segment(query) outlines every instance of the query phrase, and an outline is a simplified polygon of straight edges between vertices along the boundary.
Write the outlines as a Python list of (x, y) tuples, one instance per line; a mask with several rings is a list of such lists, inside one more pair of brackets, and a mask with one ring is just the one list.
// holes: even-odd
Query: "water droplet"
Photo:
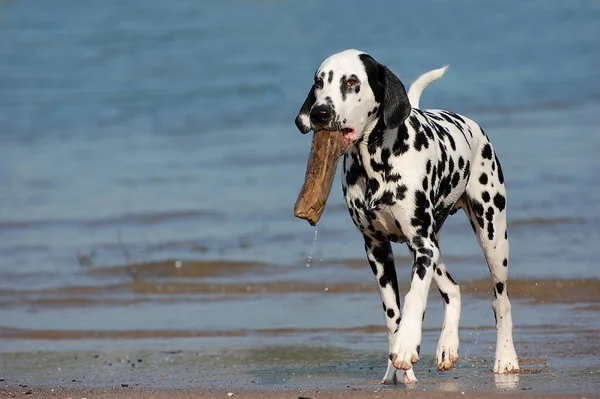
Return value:
[(318, 231), (316, 225), (315, 227), (315, 231), (313, 243), (307, 260), (306, 266), (308, 269), (311, 265), (315, 248), (318, 235)]

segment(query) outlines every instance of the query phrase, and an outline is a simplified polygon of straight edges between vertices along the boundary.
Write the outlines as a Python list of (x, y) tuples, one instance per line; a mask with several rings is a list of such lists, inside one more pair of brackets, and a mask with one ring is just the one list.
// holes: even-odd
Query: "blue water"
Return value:
[[(574, 278), (598, 276), (600, 204), (600, 67), (600, 5), (596, 2), (532, 2), (428, 1), (424, 2), (258, 1), (55, 0), (51, 1), (0, 1), (0, 286), (6, 299), (14, 291), (83, 284), (90, 280), (77, 259), (78, 252), (92, 264), (84, 270), (161, 260), (238, 260), (267, 263), (289, 271), (287, 275), (328, 284), (336, 281), (335, 271), (319, 270), (320, 262), (364, 258), (361, 239), (344, 208), (338, 176), (314, 243), (314, 229), (293, 216), (293, 205), (302, 184), (311, 138), (297, 133), (293, 121), (322, 59), (345, 48), (360, 48), (395, 70), (407, 86), (423, 72), (449, 63), (450, 71), (426, 90), (421, 106), (454, 110), (480, 122), (496, 147), (507, 178), (511, 276), (519, 278)], [(465, 262), (447, 263), (460, 282), (487, 276), (487, 269), (465, 217), (459, 213), (445, 225), (441, 248), (446, 256), (462, 257)], [(314, 253), (312, 268), (304, 268), (310, 253)], [(371, 284), (367, 265), (361, 278)], [(405, 264), (400, 278), (405, 281), (409, 274)], [(34, 318), (22, 322), (23, 326), (36, 325)], [(407, 255), (399, 246), (397, 256)]]

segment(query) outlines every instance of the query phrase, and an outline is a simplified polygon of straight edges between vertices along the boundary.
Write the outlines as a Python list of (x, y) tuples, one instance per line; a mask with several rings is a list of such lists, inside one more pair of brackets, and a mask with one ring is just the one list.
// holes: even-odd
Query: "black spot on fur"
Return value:
[(436, 273), (440, 276), (442, 276), (442, 272), (440, 268), (437, 268)]
[(417, 151), (421, 151), (424, 148), (428, 148), (429, 146), (429, 142), (425, 134), (421, 131), (420, 131), (416, 133), (414, 141), (414, 147)]
[(489, 202), (491, 198), (489, 193), (487, 191), (483, 191), (485, 192), (482, 192), (481, 197), (484, 202), (487, 203)]
[(407, 187), (404, 185), (399, 185), (396, 190), (396, 199), (398, 200), (402, 200), (404, 199), (406, 195)]
[(497, 193), (494, 197), (494, 204), (498, 209), (501, 213), (503, 211), (506, 205), (506, 200), (504, 196), (499, 193)]
[(487, 225), (488, 238), (490, 241), (494, 239), (494, 227), (493, 223), (489, 222)]
[(506, 267), (508, 266), (508, 262), (507, 258), (504, 258), (503, 262), (503, 266)]
[(417, 228), (417, 234), (424, 237), (428, 237), (428, 231), (431, 226), (432, 221), (431, 217), (427, 211), (430, 206), (430, 203), (426, 195), (423, 191), (417, 191), (415, 194), (415, 204), (416, 206), (414, 216), (411, 221), (412, 225)]
[(424, 280), (426, 273), (426, 268), (423, 266), (418, 266), (416, 270), (416, 274), (418, 275), (421, 280)]
[(373, 178), (372, 178), (368, 180), (368, 189), (372, 195), (374, 193), (379, 189), (380, 185), (377, 179)]
[(500, 296), (503, 293), (504, 289), (504, 284), (502, 282), (498, 282), (496, 285), (496, 290)]
[(486, 214), (485, 215), (488, 222), (492, 222), (493, 220), (494, 212), (494, 208), (490, 206), (486, 212)]
[(389, 310), (388, 308), (386, 312), (388, 317), (391, 318), (395, 317), (395, 314), (394, 310), (390, 308)]
[(444, 292), (439, 289), (438, 289), (440, 293), (440, 294), (447, 305), (448, 303), (449, 305), (450, 300), (448, 294)]
[(431, 249), (423, 247), (421, 247), (417, 249), (418, 253), (426, 255), (430, 257), (433, 257), (433, 252)]
[(460, 181), (460, 174), (457, 170), (452, 177), (452, 181), (451, 183), (454, 188), (456, 188), (458, 185)]
[(379, 204), (386, 205), (392, 205), (394, 202), (394, 194), (391, 192), (387, 190), (386, 190), (378, 201), (375, 201)]
[(431, 258), (427, 256), (421, 256), (416, 259), (416, 263), (419, 267), (423, 266), (424, 267), (429, 267), (431, 264)]
[(498, 178), (500, 183), (503, 184), (504, 182), (504, 177), (503, 172), (501, 166), (497, 157), (495, 157), (495, 160), (498, 166)]
[(462, 156), (460, 156), (458, 161), (458, 165), (459, 169), (461, 169), (462, 170), (464, 166), (465, 165), (464, 160)]
[(448, 273), (450, 272), (446, 271), (445, 274), (448, 280), (455, 285), (457, 285), (457, 284), (450, 274)]
[(489, 143), (488, 143), (483, 147), (482, 152), (482, 157), (485, 159), (491, 160), (492, 158), (492, 151), (491, 147)]
[(486, 173), (482, 173), (479, 178), (479, 180), (480, 184), (485, 185), (486, 185), (488, 181), (488, 177)]
[(333, 70), (330, 70), (328, 76), (328, 83), (332, 83), (334, 73)]

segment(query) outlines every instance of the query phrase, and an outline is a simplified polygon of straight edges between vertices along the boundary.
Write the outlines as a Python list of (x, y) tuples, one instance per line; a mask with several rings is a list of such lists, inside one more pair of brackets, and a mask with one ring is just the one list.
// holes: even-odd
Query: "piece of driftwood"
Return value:
[(305, 180), (295, 205), (295, 217), (307, 220), (313, 227), (317, 224), (324, 210), (334, 179), (338, 162), (342, 153), (342, 134), (337, 131), (318, 131), (313, 134), (310, 156), (307, 165)]

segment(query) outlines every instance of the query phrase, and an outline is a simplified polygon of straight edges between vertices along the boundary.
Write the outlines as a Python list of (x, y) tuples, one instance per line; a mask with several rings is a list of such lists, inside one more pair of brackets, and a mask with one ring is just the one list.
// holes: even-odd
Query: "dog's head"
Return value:
[(398, 127), (410, 115), (411, 107), (404, 86), (397, 76), (384, 66), (367, 54), (357, 50), (347, 50), (331, 56), (324, 61), (315, 74), (313, 85), (295, 120), (296, 125), (302, 133), (307, 133), (311, 130), (325, 130), (340, 131), (343, 135), (343, 141), (346, 149), (366, 134), (370, 133), (381, 118), (389, 130)]

